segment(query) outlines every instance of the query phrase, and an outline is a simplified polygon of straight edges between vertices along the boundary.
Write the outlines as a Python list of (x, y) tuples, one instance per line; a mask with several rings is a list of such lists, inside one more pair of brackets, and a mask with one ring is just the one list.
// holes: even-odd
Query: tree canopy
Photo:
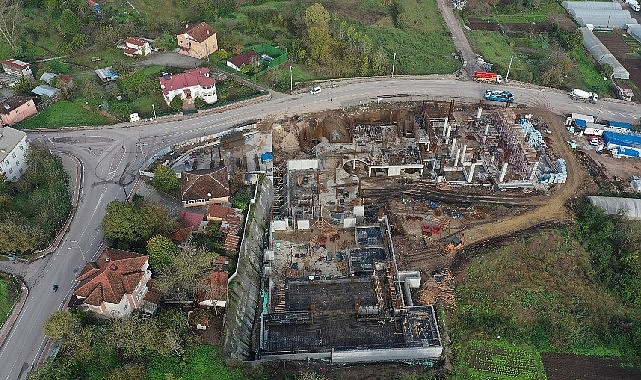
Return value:
[(159, 165), (154, 172), (154, 176), (151, 180), (151, 185), (158, 190), (165, 193), (172, 194), (180, 189), (180, 182), (175, 173), (169, 166), (165, 165)]

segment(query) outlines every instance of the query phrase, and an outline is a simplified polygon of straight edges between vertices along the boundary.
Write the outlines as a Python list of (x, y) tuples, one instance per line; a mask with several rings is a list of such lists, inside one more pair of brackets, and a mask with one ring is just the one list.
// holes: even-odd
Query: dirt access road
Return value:
[[(565, 141), (570, 137), (560, 117), (544, 109), (527, 109), (524, 113), (531, 113), (536, 117), (546, 120), (552, 133), (551, 138), (555, 153), (566, 160), (568, 174), (566, 183), (560, 186), (544, 198), (543, 205), (535, 208), (531, 211), (515, 216), (507, 218), (488, 224), (475, 227), (465, 231), (466, 245), (470, 245), (498, 237), (510, 235), (522, 230), (546, 223), (553, 222), (569, 222), (573, 220), (573, 216), (565, 206), (566, 202), (572, 198), (585, 194), (592, 185), (586, 171), (581, 167), (574, 154)], [(463, 254), (462, 250), (458, 255)]]

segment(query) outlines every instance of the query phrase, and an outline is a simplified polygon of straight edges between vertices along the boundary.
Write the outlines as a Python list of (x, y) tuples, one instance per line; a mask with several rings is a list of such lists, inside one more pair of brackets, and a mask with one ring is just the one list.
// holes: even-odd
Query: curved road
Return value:
[[(18, 274), (24, 278), (30, 290), (28, 298), (5, 343), (0, 349), (0, 380), (24, 379), (40, 357), (46, 343), (42, 329), (43, 323), (52, 312), (61, 308), (72, 291), (76, 272), (97, 253), (102, 241), (100, 226), (107, 203), (115, 199), (124, 200), (133, 189), (139, 167), (154, 152), (163, 147), (192, 138), (222, 131), (246, 120), (311, 112), (340, 107), (348, 107), (375, 100), (380, 96), (403, 94), (423, 96), (428, 99), (448, 100), (453, 98), (461, 101), (477, 102), (487, 86), (469, 82), (462, 82), (449, 77), (396, 77), (345, 81), (335, 88), (327, 89), (316, 95), (305, 94), (291, 95), (275, 94), (271, 100), (218, 113), (209, 113), (188, 119), (168, 117), (156, 122), (132, 126), (128, 123), (104, 128), (49, 132), (28, 132), (31, 139), (47, 138), (55, 150), (72, 154), (83, 162), (82, 190), (77, 210), (68, 232), (56, 251), (45, 258), (30, 265), (1, 263), (0, 270)], [(608, 119), (637, 122), (641, 116), (641, 108), (637, 104), (614, 101), (603, 101), (596, 105), (574, 102), (564, 92), (527, 85), (512, 85), (508, 87), (519, 103), (547, 108), (556, 113), (580, 112)], [(52, 293), (52, 284), (60, 284), (60, 291)]]

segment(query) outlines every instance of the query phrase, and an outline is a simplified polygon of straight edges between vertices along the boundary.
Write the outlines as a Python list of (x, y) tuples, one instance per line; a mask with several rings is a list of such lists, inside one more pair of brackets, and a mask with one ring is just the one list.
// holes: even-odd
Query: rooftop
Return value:
[(247, 65), (260, 58), (259, 54), (252, 50), (248, 50), (229, 59), (228, 62), (232, 63), (235, 66), (239, 68), (244, 65)]
[(183, 201), (203, 199), (221, 198), (229, 196), (229, 188), (228, 175), (226, 167), (222, 167), (212, 170), (197, 170), (190, 172), (183, 172), (181, 175), (181, 197)]
[(217, 33), (211, 26), (204, 22), (190, 26), (188, 26), (183, 33), (188, 35), (198, 42), (203, 42), (211, 36)]
[(4, 160), (11, 152), (22, 139), (26, 137), (26, 133), (22, 131), (9, 127), (2, 127), (0, 130), (0, 162)]
[(209, 70), (208, 68), (195, 68), (187, 71), (183, 73), (171, 75), (170, 73), (160, 78), (160, 84), (165, 95), (172, 91), (199, 85), (202, 87), (209, 87), (215, 85), (216, 81), (215, 78), (210, 77)]
[(1, 102), (0, 103), (0, 114), (7, 114), (12, 111), (30, 101), (32, 101), (31, 97), (17, 95), (9, 98)]

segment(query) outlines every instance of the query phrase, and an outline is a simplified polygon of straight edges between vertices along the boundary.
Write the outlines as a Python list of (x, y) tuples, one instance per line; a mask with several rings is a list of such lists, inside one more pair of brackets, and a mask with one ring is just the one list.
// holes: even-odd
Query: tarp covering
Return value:
[(624, 10), (619, 2), (593, 2), (563, 1), (562, 5), (580, 26), (592, 25), (596, 28), (603, 29), (623, 29), (627, 28), (628, 24), (637, 24), (637, 21), (632, 17), (627, 9)]
[(610, 66), (613, 70), (613, 77), (619, 79), (630, 79), (630, 74), (622, 65), (587, 27), (581, 27), (580, 29), (583, 35), (583, 43), (586, 48), (599, 63)]
[(605, 213), (609, 215), (615, 215), (621, 213), (631, 220), (641, 220), (641, 199), (636, 199), (615, 197), (593, 196), (589, 196), (588, 198), (591, 204), (604, 210)]
[(608, 131), (604, 131), (603, 136), (604, 142), (609, 145), (614, 145), (626, 147), (634, 147), (641, 148), (641, 136), (632, 134), (624, 134)]
[(615, 121), (608, 121), (607, 124), (609, 127), (614, 128), (618, 128), (630, 130), (631, 129), (631, 125), (630, 123)]
[(621, 147), (617, 148), (618, 152), (619, 155), (623, 155), (631, 157), (639, 157), (640, 153), (637, 150), (624, 147)]

